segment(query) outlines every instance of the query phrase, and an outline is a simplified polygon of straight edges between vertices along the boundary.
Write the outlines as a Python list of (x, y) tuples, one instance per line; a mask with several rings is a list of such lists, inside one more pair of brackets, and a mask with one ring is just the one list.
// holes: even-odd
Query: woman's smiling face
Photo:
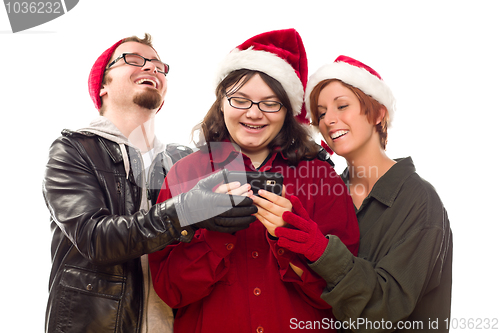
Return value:
[(361, 154), (374, 149), (380, 149), (379, 137), (376, 131), (375, 125), (371, 124), (368, 120), (367, 116), (363, 114), (358, 97), (348, 88), (338, 81), (335, 81), (325, 86), (318, 96), (318, 127), (326, 142), (333, 150), (335, 153), (348, 159), (353, 159)]
[[(239, 109), (231, 106), (226, 98), (223, 104), (222, 111), (224, 115), (224, 121), (232, 140), (240, 147), (242, 152), (249, 156), (252, 160), (252, 156), (267, 156), (269, 152), (268, 144), (273, 140), (280, 131), (284, 123), (287, 110), (283, 107), (277, 112), (262, 112), (255, 103), (248, 109)], [(232, 92), (230, 87), (228, 93), (231, 92), (229, 97), (241, 97), (249, 99), (255, 102), (268, 101), (281, 102), (273, 91), (264, 81), (259, 74), (256, 74), (235, 92)], [(234, 85), (237, 86), (239, 82)]]

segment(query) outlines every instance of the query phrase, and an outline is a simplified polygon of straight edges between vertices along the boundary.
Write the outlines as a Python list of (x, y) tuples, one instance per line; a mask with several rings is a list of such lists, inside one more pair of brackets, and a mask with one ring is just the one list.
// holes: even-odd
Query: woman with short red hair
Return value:
[[(326, 280), (327, 286), (322, 296), (332, 307), (334, 316), (345, 324), (345, 328), (359, 332), (430, 330), (440, 332), (449, 331), (445, 321), (450, 316), (452, 256), (452, 235), (446, 211), (434, 188), (417, 174), (411, 158), (393, 160), (386, 155), (387, 131), (395, 110), (392, 92), (376, 71), (357, 60), (341, 55), (334, 63), (325, 65), (310, 77), (305, 94), (306, 108), (314, 126), (318, 128), (329, 147), (337, 154), (345, 158), (348, 166), (342, 177), (348, 188), (354, 203), (360, 229), (360, 246), (358, 256), (354, 256), (342, 243), (331, 238), (320, 258), (309, 265), (316, 272)], [(299, 229), (277, 228), (278, 244), (286, 248), (300, 242), (306, 242), (303, 235), (307, 235), (308, 224), (305, 220), (300, 223), (286, 221)]]

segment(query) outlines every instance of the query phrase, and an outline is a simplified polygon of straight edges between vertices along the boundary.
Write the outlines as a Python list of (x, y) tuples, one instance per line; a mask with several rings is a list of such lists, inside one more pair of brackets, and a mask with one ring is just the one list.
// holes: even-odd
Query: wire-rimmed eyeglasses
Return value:
[(149, 59), (145, 58), (140, 55), (133, 53), (123, 53), (109, 64), (106, 69), (108, 69), (118, 61), (123, 58), (125, 63), (132, 66), (143, 67), (148, 60), (155, 65), (157, 71), (165, 75), (166, 76), (169, 71), (169, 64), (164, 63), (157, 59)]

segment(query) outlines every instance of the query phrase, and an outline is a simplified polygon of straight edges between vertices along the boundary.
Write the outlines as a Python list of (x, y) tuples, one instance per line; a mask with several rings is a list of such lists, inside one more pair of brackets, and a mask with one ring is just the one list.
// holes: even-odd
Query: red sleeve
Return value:
[[(229, 269), (229, 261), (228, 256), (232, 251), (236, 243), (236, 237), (230, 234), (216, 232), (199, 229), (190, 243), (179, 242), (168, 246), (163, 250), (149, 254), (149, 261), (153, 284), (155, 290), (161, 299), (171, 307), (176, 308), (182, 307), (197, 301), (210, 294), (215, 284), (224, 278)], [(173, 197), (167, 178), (182, 185), (176, 186), (176, 191), (186, 191), (193, 184), (187, 181), (182, 183), (186, 176), (177, 164), (169, 171), (169, 175), (165, 180), (158, 198), (158, 203)], [(196, 178), (189, 173), (188, 177)]]
[(339, 179), (338, 189), (342, 185), (344, 190), (330, 197), (330, 203), (323, 203), (318, 200), (314, 214), (311, 215), (311, 219), (317, 223), (324, 235), (336, 235), (346, 246), (353, 255), (357, 256), (359, 247), (359, 239), (360, 235), (359, 231), (359, 227), (352, 199), (345, 184)]
[(176, 308), (182, 307), (197, 301), (210, 294), (215, 284), (224, 278), (230, 267), (228, 256), (234, 248), (236, 241), (236, 236), (229, 234), (210, 231), (199, 229), (190, 243), (180, 243), (168, 246), (163, 250), (149, 255), (150, 266), (154, 288), (161, 299), (171, 307)]
[[(278, 263), (279, 274), (280, 274), (282, 281), (292, 283), (304, 301), (314, 307), (321, 309), (328, 309), (332, 307), (320, 298), (321, 294), (326, 286), (326, 281), (308, 267), (305, 257), (283, 248), (279, 247), (277, 244), (277, 240), (272, 238), (268, 235), (268, 242), (273, 253)], [(296, 274), (294, 270), (290, 267), (290, 263), (304, 271), (301, 277)]]
[[(359, 229), (353, 203), (346, 186), (338, 175), (332, 170), (330, 176), (319, 177), (311, 180), (304, 186), (303, 184), (286, 188), (292, 190), (292, 194), (299, 198), (312, 220), (316, 222), (324, 235), (336, 235), (354, 255), (357, 255), (359, 244)], [(279, 247), (274, 239), (269, 239), (270, 246), (278, 262), (282, 281), (294, 283), (295, 287), (308, 303), (319, 308), (331, 308), (320, 298), (327, 283), (309, 267), (307, 259), (303, 256)], [(300, 279), (290, 266), (290, 263), (302, 269), (303, 273)]]
[(299, 198), (308, 212), (311, 219), (315, 221), (324, 235), (336, 235), (346, 246), (353, 255), (357, 255), (359, 247), (359, 228), (353, 202), (347, 187), (338, 175), (332, 170), (330, 176), (317, 180), (321, 183), (318, 185), (319, 193), (312, 198)]

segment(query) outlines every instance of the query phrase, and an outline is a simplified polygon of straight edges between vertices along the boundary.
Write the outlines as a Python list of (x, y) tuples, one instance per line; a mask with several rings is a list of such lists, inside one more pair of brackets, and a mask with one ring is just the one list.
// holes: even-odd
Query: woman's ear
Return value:
[(224, 114), (224, 104), (225, 102), (222, 98), (219, 103), (219, 107), (222, 114)]
[(385, 118), (387, 113), (387, 109), (386, 107), (382, 105), (379, 110), (379, 114), (376, 120), (375, 126), (381, 123)]

